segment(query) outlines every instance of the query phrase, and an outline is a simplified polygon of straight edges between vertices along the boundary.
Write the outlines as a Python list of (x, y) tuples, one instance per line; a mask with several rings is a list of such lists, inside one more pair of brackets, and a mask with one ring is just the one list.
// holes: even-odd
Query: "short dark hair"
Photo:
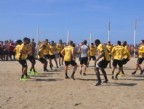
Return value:
[(27, 41), (28, 39), (29, 38), (25, 37), (24, 36), (23, 41)]
[(120, 45), (121, 45), (121, 41), (117, 41), (117, 44)]
[(95, 44), (100, 44), (101, 43), (99, 39), (96, 39), (95, 42)]
[(83, 43), (84, 44), (86, 45), (87, 44), (87, 40), (84, 40)]

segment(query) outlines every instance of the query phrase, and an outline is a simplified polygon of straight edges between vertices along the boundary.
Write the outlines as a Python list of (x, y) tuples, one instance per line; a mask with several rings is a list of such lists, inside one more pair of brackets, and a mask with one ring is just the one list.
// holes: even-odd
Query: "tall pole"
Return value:
[(67, 45), (69, 43), (70, 39), (70, 32), (68, 30), (67, 35)]
[(110, 41), (110, 22), (109, 20), (108, 29), (108, 41)]
[(134, 25), (134, 57), (136, 57), (135, 50), (136, 52), (136, 40), (135, 42), (136, 38), (136, 20), (135, 18)]
[(39, 44), (39, 40), (40, 42), (39, 37), (39, 26), (37, 29), (37, 54), (38, 56)]
[(92, 33), (90, 31), (90, 43), (89, 41), (90, 45), (89, 43), (90, 46), (92, 42)]

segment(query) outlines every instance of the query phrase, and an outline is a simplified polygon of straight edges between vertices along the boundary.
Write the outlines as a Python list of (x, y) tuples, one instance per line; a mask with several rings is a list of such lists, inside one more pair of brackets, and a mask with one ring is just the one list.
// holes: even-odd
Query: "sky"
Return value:
[(110, 32), (110, 41), (115, 44), (118, 40), (122, 41), (126, 40), (129, 43), (133, 44), (134, 28), (134, 20), (136, 19), (137, 24), (136, 29), (136, 43), (139, 43), (141, 39), (144, 39), (144, 5), (144, 0), (0, 0), (0, 40), (4, 40), (11, 39), (13, 40), (22, 39), (25, 37), (35, 38), (37, 41), (37, 28), (39, 28), (39, 36), (40, 40), (48, 39), (51, 41), (53, 40), (57, 42), (60, 38), (64, 41), (67, 41), (67, 32), (70, 31), (70, 39), (77, 43), (81, 42), (85, 39), (89, 41), (90, 31), (92, 34), (92, 43), (96, 39), (100, 39), (103, 43), (107, 42), (108, 32), (108, 28), (109, 20), (111, 25)]

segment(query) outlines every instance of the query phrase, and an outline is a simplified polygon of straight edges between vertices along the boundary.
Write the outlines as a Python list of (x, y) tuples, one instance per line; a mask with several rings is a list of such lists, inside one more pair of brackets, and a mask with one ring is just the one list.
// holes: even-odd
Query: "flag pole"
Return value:
[(39, 44), (39, 26), (37, 29), (37, 54), (38, 56)]
[(135, 50), (136, 52), (136, 40), (135, 42), (136, 38), (136, 20), (135, 18), (134, 25), (134, 57), (136, 57)]
[(109, 20), (108, 29), (108, 41), (110, 41), (110, 22)]
[(89, 41), (90, 45), (89, 43), (90, 46), (92, 42), (92, 33), (90, 31), (90, 43)]
[(67, 35), (67, 45), (69, 43), (70, 37), (70, 32), (68, 30)]

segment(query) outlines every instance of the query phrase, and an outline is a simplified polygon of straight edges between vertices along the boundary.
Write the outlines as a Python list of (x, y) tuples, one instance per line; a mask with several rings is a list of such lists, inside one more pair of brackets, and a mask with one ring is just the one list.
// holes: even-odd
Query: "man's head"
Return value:
[(96, 39), (95, 42), (96, 47), (97, 46), (101, 43), (99, 39)]
[(29, 42), (29, 38), (25, 37), (23, 40), (24, 45), (25, 44), (28, 44)]
[(73, 46), (73, 41), (69, 41), (69, 45), (72, 46)]
[(141, 40), (141, 44), (144, 44), (144, 40)]
[(87, 40), (84, 40), (83, 43), (85, 46), (87, 44)]
[(124, 41), (123, 44), (123, 46), (126, 46), (127, 45), (127, 41)]
[(121, 41), (117, 41), (117, 45), (121, 45)]

